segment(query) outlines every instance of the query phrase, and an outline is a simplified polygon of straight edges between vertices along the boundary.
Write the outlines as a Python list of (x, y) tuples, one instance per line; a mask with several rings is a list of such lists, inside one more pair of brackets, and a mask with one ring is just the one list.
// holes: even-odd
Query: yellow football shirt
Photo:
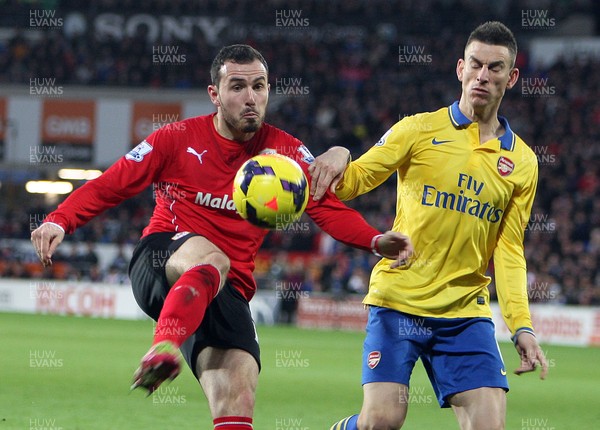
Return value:
[(471, 317), (491, 317), (487, 285), (492, 280), (485, 275), (490, 259), (494, 259), (496, 289), (505, 321), (513, 334), (520, 328), (532, 328), (528, 304), (526, 266), (523, 243), (525, 227), (528, 221), (537, 185), (537, 159), (534, 153), (510, 128), (505, 118), (498, 117), (506, 132), (502, 136), (480, 144), (478, 124), (469, 120), (455, 103), (449, 107), (404, 118), (393, 126), (372, 148), (348, 166), (335, 193), (343, 200), (349, 200), (378, 186), (396, 172), (398, 176), (396, 216), (391, 230), (406, 233), (411, 239), (415, 250), (413, 258), (402, 268), (391, 269), (389, 259), (381, 259), (372, 272), (369, 291), (363, 303), (390, 308), (419, 316), (448, 318)]

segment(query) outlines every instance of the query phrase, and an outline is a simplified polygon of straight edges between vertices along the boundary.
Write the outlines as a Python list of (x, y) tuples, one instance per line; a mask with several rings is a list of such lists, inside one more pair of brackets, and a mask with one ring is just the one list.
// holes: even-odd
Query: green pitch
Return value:
[[(172, 383), (160, 388), (153, 396), (146, 398), (142, 392), (129, 392), (131, 378), (140, 358), (149, 347), (153, 328), (151, 321), (123, 321), (0, 313), (0, 429), (34, 430), (40, 428), (51, 430), (213, 429), (205, 398), (188, 369)], [(261, 430), (327, 430), (334, 421), (358, 411), (361, 403), (360, 373), (361, 333), (313, 331), (282, 327), (258, 327), (263, 364), (257, 396), (255, 428)], [(510, 376), (511, 391), (508, 396), (507, 429), (536, 430), (597, 429), (600, 422), (600, 349), (543, 346), (551, 366), (548, 380), (540, 381), (536, 375)], [(422, 367), (418, 363), (410, 390), (412, 397), (405, 429), (458, 429), (451, 411), (439, 408)], [(509, 371), (517, 366), (517, 356), (511, 344), (503, 344), (502, 351)]]

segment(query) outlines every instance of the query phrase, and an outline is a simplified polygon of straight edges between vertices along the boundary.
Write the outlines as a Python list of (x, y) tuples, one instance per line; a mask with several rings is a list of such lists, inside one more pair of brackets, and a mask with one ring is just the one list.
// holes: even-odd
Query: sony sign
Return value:
[(137, 14), (129, 16), (113, 13), (104, 13), (91, 18), (91, 24), (87, 17), (79, 13), (71, 13), (65, 17), (64, 28), (65, 34), (70, 37), (87, 32), (90, 27), (96, 36), (101, 39), (107, 37), (118, 39), (135, 36), (141, 29), (145, 32), (148, 42), (177, 40), (192, 41), (194, 32), (199, 31), (203, 34), (207, 42), (212, 45), (218, 45), (220, 32), (229, 25), (231, 19), (224, 17), (214, 17), (186, 16), (175, 17), (166, 15), (156, 16), (145, 14)]

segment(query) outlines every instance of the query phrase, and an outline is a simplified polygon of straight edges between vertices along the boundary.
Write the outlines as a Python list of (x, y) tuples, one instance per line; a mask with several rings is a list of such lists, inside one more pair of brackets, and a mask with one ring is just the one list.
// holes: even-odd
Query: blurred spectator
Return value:
[(118, 272), (123, 273), (127, 273), (129, 265), (129, 259), (125, 255), (124, 246), (121, 242), (118, 246), (118, 250), (117, 254), (110, 264), (110, 268)]
[(279, 303), (279, 322), (287, 324), (291, 324), (295, 323), (298, 304), (298, 300), (303, 296), (308, 294), (304, 280), (305, 278), (303, 261), (297, 260), (288, 263), (286, 271), (283, 280), (276, 283), (276, 292)]
[(116, 285), (129, 285), (130, 281), (126, 271), (125, 271), (117, 266), (113, 265), (108, 268), (108, 269), (106, 274), (102, 277), (102, 282), (111, 284)]
[(98, 267), (99, 259), (97, 254), (95, 250), (95, 244), (92, 242), (88, 242), (85, 244), (85, 248), (81, 255), (78, 255), (78, 259), (79, 267), (81, 274), (82, 278), (98, 278)]
[(369, 276), (367, 272), (361, 267), (357, 266), (352, 269), (352, 272), (348, 280), (348, 290), (352, 293), (362, 294), (366, 294), (368, 290)]

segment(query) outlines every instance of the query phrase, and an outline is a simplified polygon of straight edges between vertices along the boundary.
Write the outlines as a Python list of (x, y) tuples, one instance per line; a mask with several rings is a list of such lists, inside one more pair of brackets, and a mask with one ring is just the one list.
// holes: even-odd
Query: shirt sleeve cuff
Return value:
[(384, 234), (379, 234), (375, 236), (374, 236), (371, 241), (371, 250), (374, 255), (378, 257), (383, 258), (383, 257), (384, 256), (379, 253), (378, 242), (381, 238), (383, 235)]
[(515, 331), (515, 333), (511, 338), (511, 339), (516, 347), (517, 343), (518, 336), (520, 335), (520, 334), (525, 332), (529, 333), (535, 337), (535, 334), (532, 328), (526, 327), (521, 327)]
[(66, 232), (64, 228), (60, 225), (54, 222), (47, 221), (43, 223), (46, 224), (51, 224), (56, 226), (62, 230), (64, 234), (65, 233), (66, 235)]

